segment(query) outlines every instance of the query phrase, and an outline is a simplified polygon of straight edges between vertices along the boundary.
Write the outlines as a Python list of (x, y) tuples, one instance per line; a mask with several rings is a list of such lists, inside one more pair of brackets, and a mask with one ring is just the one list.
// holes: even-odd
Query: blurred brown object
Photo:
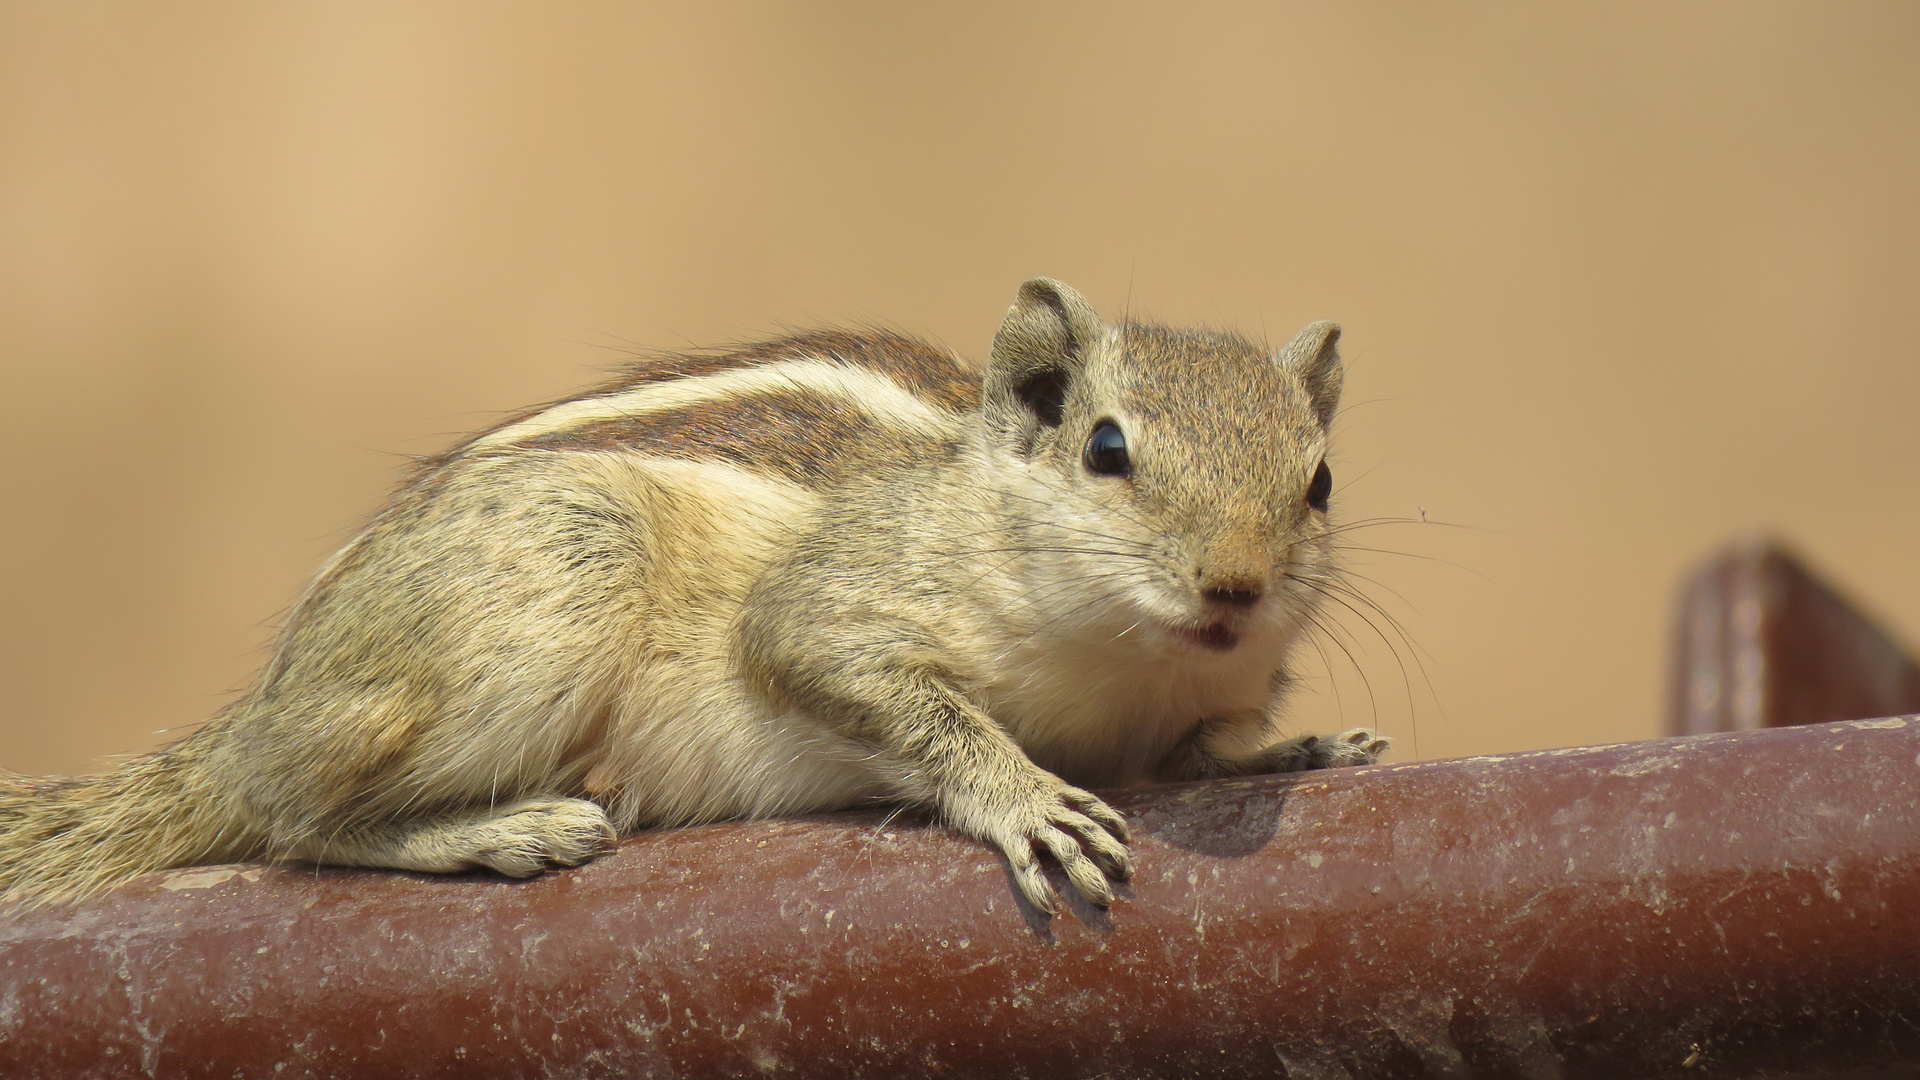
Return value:
[(1703, 734), (1920, 713), (1920, 665), (1891, 635), (1814, 574), (1799, 557), (1775, 539), (1762, 536), (1737, 541), (1686, 578), (1679, 595), (1668, 722), (1671, 734)]
[(1920, 1059), (1920, 808), (1912, 798), (1920, 719), (1887, 719), (1125, 790), (1112, 798), (1135, 826), (1136, 880), (1110, 913), (1085, 910), (1044, 923), (1016, 906), (1001, 859), (983, 845), (927, 825), (859, 813), (643, 833), (591, 865), (525, 882), (296, 867), (215, 866), (153, 875), (74, 909), (7, 912), (0, 920), (0, 1077), (722, 1077), (1343, 1077), (1914, 1077)]

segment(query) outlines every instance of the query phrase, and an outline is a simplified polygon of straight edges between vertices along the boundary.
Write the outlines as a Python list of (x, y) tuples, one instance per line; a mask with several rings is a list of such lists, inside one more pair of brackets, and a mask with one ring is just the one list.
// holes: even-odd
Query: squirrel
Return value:
[(1229, 332), (1104, 321), (1081, 294), (1050, 278), (1022, 284), (980, 372), (947, 351), (892, 331), (819, 331), (737, 349), (643, 359), (605, 386), (514, 417), (419, 465), (386, 506), (321, 569), (292, 610), (253, 687), (192, 734), (103, 775), (36, 779), (0, 774), (0, 896), (27, 904), (72, 902), (153, 870), (260, 858), (441, 873), (485, 868), (518, 878), (589, 861), (634, 829), (837, 810), (874, 802), (915, 805), (1003, 852), (1019, 895), (1044, 914), (1056, 910), (1041, 860), (1050, 857), (1086, 900), (1105, 907), (1131, 871), (1126, 822), (1087, 788), (1372, 763), (1388, 745), (1371, 731), (1278, 738), (1290, 654), (1335, 578), (1326, 441), (1343, 380), (1336, 324), (1316, 321), (1276, 351)]

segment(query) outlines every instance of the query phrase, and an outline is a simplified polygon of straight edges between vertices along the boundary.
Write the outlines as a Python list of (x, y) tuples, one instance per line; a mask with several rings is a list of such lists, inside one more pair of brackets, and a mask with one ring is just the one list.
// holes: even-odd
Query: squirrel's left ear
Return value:
[(1084, 297), (1060, 281), (1042, 277), (1025, 281), (993, 341), (985, 385), (988, 400), (1018, 404), (1048, 427), (1059, 427), (1070, 385), (1084, 367), (1088, 353), (1107, 331), (1103, 320)]
[(1308, 391), (1315, 415), (1323, 429), (1330, 426), (1341, 393), (1343, 382), (1343, 367), (1336, 346), (1341, 333), (1339, 325), (1330, 321), (1318, 321), (1301, 330), (1280, 351), (1277, 358), (1283, 368), (1297, 373)]

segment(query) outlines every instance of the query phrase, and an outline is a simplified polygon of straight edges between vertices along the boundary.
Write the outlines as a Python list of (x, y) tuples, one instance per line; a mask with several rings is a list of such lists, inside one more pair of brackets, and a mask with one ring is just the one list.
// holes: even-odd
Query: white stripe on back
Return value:
[(805, 358), (768, 363), (648, 385), (611, 395), (564, 402), (525, 420), (494, 431), (469, 444), (474, 450), (498, 447), (595, 423), (687, 408), (709, 402), (794, 390), (845, 400), (878, 423), (919, 434), (935, 434), (952, 422), (956, 415), (916, 396), (891, 379), (869, 369), (817, 358)]

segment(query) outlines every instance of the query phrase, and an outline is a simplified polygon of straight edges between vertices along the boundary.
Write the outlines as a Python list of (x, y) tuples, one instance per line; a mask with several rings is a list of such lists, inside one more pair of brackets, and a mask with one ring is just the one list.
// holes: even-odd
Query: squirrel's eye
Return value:
[(1124, 434), (1114, 422), (1107, 420), (1097, 424), (1087, 443), (1084, 454), (1084, 462), (1089, 471), (1099, 475), (1130, 476), (1131, 466)]
[(1330, 470), (1323, 460), (1319, 465), (1310, 483), (1306, 493), (1306, 501), (1311, 508), (1323, 512), (1327, 511), (1333, 482)]

